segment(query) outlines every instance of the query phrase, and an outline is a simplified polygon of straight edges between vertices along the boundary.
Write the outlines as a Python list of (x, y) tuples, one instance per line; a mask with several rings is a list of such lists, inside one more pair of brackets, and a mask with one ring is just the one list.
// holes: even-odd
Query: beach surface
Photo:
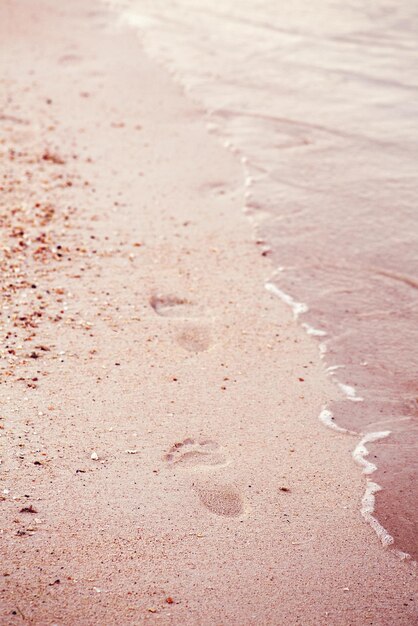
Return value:
[(134, 29), (114, 27), (114, 17), (100, 3), (6, 0), (0, 6), (0, 138), (2, 331), (0, 451), (1, 488), (0, 495), (1, 624), (313, 624), (415, 624), (417, 619), (416, 566), (382, 543), (361, 512), (366, 479), (351, 458), (357, 438), (324, 427), (318, 418), (323, 406), (338, 399), (338, 391), (326, 375), (315, 343), (295, 322), (288, 307), (264, 287), (273, 267), (242, 212), (245, 198), (241, 163), (207, 132), (204, 114), (157, 64), (146, 58)]

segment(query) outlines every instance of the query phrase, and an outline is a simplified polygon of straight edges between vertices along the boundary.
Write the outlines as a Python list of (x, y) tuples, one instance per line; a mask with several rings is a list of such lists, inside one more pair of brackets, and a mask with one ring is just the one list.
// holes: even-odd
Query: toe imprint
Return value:
[(207, 192), (212, 193), (216, 195), (223, 195), (228, 191), (228, 186), (225, 181), (217, 180), (214, 180), (206, 182), (200, 188), (202, 192)]
[(241, 515), (244, 510), (243, 499), (238, 489), (234, 485), (227, 484), (225, 485), (195, 485), (194, 487), (199, 497), (202, 504), (211, 512), (221, 516), (235, 517)]
[(217, 442), (207, 439), (203, 439), (198, 442), (190, 438), (186, 438), (184, 441), (174, 444), (163, 458), (171, 466), (195, 467), (200, 466), (213, 466), (225, 464), (226, 458)]
[(61, 64), (67, 65), (68, 64), (76, 64), (82, 61), (82, 57), (76, 54), (66, 54), (59, 58), (58, 61)]
[(170, 317), (188, 317), (193, 315), (194, 311), (194, 304), (185, 298), (181, 298), (173, 295), (155, 295), (150, 298), (150, 305), (158, 315)]

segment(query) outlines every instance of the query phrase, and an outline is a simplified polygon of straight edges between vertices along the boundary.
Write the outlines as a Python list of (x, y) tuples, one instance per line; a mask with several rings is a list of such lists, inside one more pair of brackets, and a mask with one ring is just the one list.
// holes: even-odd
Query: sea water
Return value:
[(240, 157), (245, 170), (246, 212), (255, 223), (264, 254), (270, 253), (277, 270), (265, 286), (289, 304), (308, 333), (317, 337), (325, 364), (340, 390), (341, 400), (323, 408), (321, 419), (329, 425), (358, 434), (353, 455), (367, 476), (362, 511), (386, 545), (392, 543), (399, 549), (417, 558), (418, 450), (418, 4), (413, 0), (292, 0), (112, 0), (125, 20), (138, 27), (146, 50), (173, 72), (193, 98), (208, 111), (209, 129)]

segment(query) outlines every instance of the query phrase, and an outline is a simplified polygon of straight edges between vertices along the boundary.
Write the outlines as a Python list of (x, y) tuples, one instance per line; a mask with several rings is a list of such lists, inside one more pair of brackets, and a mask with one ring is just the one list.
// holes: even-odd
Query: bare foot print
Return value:
[(225, 181), (215, 180), (214, 181), (210, 181), (201, 185), (200, 190), (203, 192), (207, 192), (212, 193), (216, 195), (225, 195), (228, 190), (228, 185)]
[(185, 328), (177, 335), (177, 341), (179, 345), (190, 352), (198, 352), (207, 351), (212, 344), (211, 334), (207, 328), (202, 326), (192, 326)]
[(190, 438), (186, 438), (183, 442), (175, 443), (164, 457), (164, 459), (171, 467), (179, 467), (190, 468), (206, 466), (214, 466), (225, 465), (227, 461), (226, 457), (223, 453), (218, 443), (212, 440), (207, 439), (203, 439), (199, 441)]
[(59, 63), (65, 65), (70, 65), (77, 64), (83, 60), (82, 57), (76, 54), (68, 54), (61, 56), (58, 60)]
[[(172, 467), (181, 467), (185, 469), (202, 469), (209, 466), (216, 467), (225, 466), (228, 462), (226, 456), (217, 442), (209, 439), (196, 440), (187, 437), (184, 441), (174, 444), (163, 459)], [(219, 516), (236, 517), (244, 514), (244, 502), (240, 491), (233, 485), (226, 483), (215, 483), (204, 478), (203, 481), (193, 482), (193, 488), (197, 493), (202, 504), (211, 512)]]
[(181, 298), (173, 295), (153, 295), (150, 299), (150, 305), (158, 315), (169, 317), (192, 317), (196, 315), (197, 311), (195, 305), (190, 301), (185, 298)]
[(211, 512), (221, 516), (235, 517), (241, 515), (244, 511), (244, 505), (242, 496), (238, 489), (234, 486), (230, 484), (212, 485), (214, 484), (193, 485), (196, 491), (202, 504)]

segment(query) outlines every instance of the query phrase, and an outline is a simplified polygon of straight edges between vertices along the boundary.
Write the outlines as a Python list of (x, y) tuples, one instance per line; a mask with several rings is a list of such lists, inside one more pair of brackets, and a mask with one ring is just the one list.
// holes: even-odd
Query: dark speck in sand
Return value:
[(20, 513), (30, 513), (35, 514), (38, 512), (32, 505), (28, 505), (30, 506), (24, 507), (20, 510)]

